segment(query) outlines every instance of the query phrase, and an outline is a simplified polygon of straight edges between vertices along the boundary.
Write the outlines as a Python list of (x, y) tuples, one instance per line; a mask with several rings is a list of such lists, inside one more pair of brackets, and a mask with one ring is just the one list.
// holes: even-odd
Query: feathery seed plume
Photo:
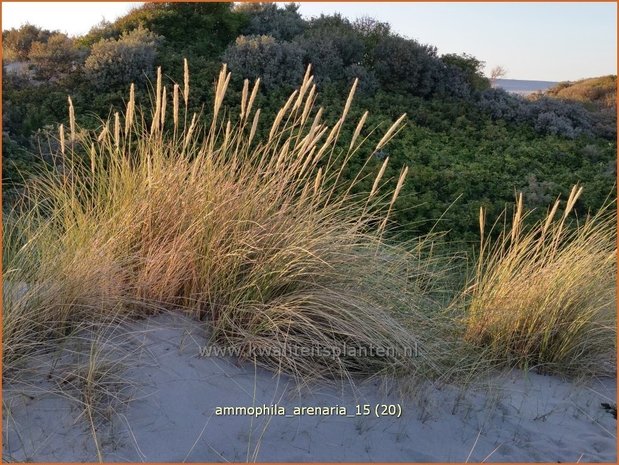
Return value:
[(161, 128), (163, 129), (165, 122), (165, 116), (167, 101), (167, 95), (166, 88), (164, 85), (162, 92), (161, 116), (160, 118), (161, 124)]
[(241, 100), (241, 104), (240, 119), (243, 120), (245, 115), (248, 94), (249, 80), (245, 78), (243, 85)]
[(257, 128), (258, 122), (260, 117), (261, 109), (259, 108), (255, 113), (247, 143), (248, 148), (249, 147), (255, 135)]
[(179, 86), (178, 84), (174, 84), (173, 93), (173, 115), (174, 127), (176, 128), (178, 127), (179, 107)]
[(94, 143), (92, 143), (91, 146), (90, 151), (91, 171), (91, 172), (94, 177), (95, 173), (95, 167), (96, 151)]
[(189, 71), (188, 62), (187, 58), (184, 58), (184, 83), (183, 94), (185, 105), (186, 108), (188, 106), (189, 92)]
[(115, 112), (114, 117), (114, 144), (116, 148), (119, 148), (120, 142), (120, 116), (118, 112)]
[(130, 95), (125, 118), (125, 135), (127, 135), (133, 123), (135, 104), (135, 88), (134, 83), (131, 83), (130, 88)]
[(64, 156), (65, 152), (65, 142), (64, 129), (64, 125), (62, 124), (60, 124), (59, 129), (59, 136), (61, 147), (61, 152)]
[(183, 149), (186, 149), (193, 135), (197, 121), (197, 116), (195, 112), (192, 117), (192, 119), (184, 141)]
[(387, 166), (390, 157), (386, 157), (375, 179), (370, 193), (368, 199), (371, 199), (375, 194), (377, 192), (379, 183), (383, 176)]
[(379, 142), (374, 150), (376, 151), (380, 150), (393, 136), (396, 130), (400, 125), (400, 124), (404, 119), (406, 117), (406, 113), (402, 114), (392, 125)]
[(73, 143), (75, 140), (76, 132), (75, 115), (74, 108), (72, 100), (70, 96), (68, 96), (69, 113), (70, 131), (70, 141)]
[(353, 147), (364, 125), (369, 113), (367, 110), (362, 116), (358, 123), (353, 135), (351, 141), (349, 148), (350, 151)]

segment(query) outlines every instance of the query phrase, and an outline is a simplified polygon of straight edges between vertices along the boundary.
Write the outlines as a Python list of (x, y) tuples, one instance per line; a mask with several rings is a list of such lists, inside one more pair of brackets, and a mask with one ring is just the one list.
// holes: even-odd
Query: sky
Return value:
[[(506, 78), (555, 81), (571, 80), (608, 74), (617, 74), (617, 4), (610, 2), (551, 3), (547, 2), (527, 3), (409, 3), (391, 2), (345, 3), (301, 2), (300, 11), (305, 18), (338, 12), (351, 19), (368, 16), (391, 24), (392, 30), (402, 35), (437, 47), (439, 53), (468, 53), (485, 62), (487, 72), (498, 64), (507, 70)], [(2, 29), (17, 27), (27, 22), (47, 29), (58, 30), (73, 35), (83, 34), (103, 19), (113, 20), (141, 2), (85, 2), (31, 3), (2, 1)]]

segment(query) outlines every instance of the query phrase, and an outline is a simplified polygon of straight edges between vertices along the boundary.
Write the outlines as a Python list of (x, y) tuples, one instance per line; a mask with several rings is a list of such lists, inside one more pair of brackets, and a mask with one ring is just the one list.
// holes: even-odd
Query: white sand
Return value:
[[(314, 386), (298, 389), (290, 379), (246, 364), (239, 366), (231, 359), (199, 356), (198, 347), (206, 344), (199, 324), (179, 316), (162, 315), (141, 321), (114, 343), (116, 350), (121, 346), (130, 356), (124, 378), (138, 386), (134, 391), (121, 391), (120, 396), (131, 395), (135, 398), (126, 405), (116, 406), (110, 421), (99, 423), (97, 434), (104, 461), (457, 461), (507, 461), (616, 462), (616, 421), (599, 403), (616, 401), (616, 381), (608, 379), (576, 384), (553, 377), (515, 372), (493, 379), (490, 387), (461, 395), (453, 388), (428, 386), (419, 390), (415, 400), (402, 401), (395, 393), (385, 394), (378, 381), (343, 387)], [(20, 461), (96, 461), (97, 455), (89, 424), (76, 401), (49, 391), (55, 387), (63, 362), (56, 360), (55, 365), (35, 370), (30, 383), (4, 385), (4, 459)], [(252, 416), (216, 416), (216, 408), (227, 406), (260, 406), (280, 405), (291, 415), (295, 406), (346, 406), (348, 415)], [(376, 404), (401, 404), (401, 417), (355, 416), (357, 405), (369, 404), (372, 411)], [(42, 363), (50, 366), (54, 356), (48, 355), (41, 358)], [(110, 389), (123, 389), (111, 383)], [(45, 373), (56, 373), (49, 379)]]

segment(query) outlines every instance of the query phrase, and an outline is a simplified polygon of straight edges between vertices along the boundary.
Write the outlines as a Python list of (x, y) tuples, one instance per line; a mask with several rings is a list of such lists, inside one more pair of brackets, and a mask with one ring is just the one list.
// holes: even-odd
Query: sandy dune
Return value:
[[(121, 377), (132, 385), (122, 385), (111, 374), (101, 382), (120, 397), (134, 399), (126, 405), (108, 404), (107, 419), (96, 419), (98, 444), (104, 461), (489, 461), (616, 462), (616, 420), (599, 404), (616, 400), (616, 381), (607, 379), (576, 383), (530, 373), (514, 372), (492, 379), (485, 387), (462, 394), (452, 387), (411, 386), (412, 398), (405, 399), (379, 381), (333, 386), (296, 386), (290, 378), (220, 357), (200, 357), (199, 347), (207, 344), (199, 324), (177, 315), (161, 315), (134, 323), (127, 333), (117, 334), (103, 348), (101, 353), (114, 360), (123, 351), (128, 367)], [(97, 461), (97, 449), (77, 391), (70, 391), (71, 379), (62, 373), (64, 358), (49, 354), (41, 357), (31, 376), (25, 376), (22, 383), (4, 384), (4, 459), (22, 461)], [(264, 415), (217, 415), (217, 407), (262, 407)], [(391, 405), (396, 415), (375, 416), (376, 405)], [(358, 404), (361, 413), (366, 403), (371, 415), (356, 415)], [(315, 407), (297, 413), (294, 408)]]

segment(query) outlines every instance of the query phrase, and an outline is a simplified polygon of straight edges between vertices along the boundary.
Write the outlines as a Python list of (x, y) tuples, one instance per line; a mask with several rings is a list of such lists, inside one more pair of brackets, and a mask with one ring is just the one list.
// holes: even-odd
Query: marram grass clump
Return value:
[(363, 136), (366, 114), (355, 126), (352, 139), (344, 148), (337, 142), (350, 109), (356, 86), (356, 80), (339, 118), (331, 127), (322, 120), (322, 109), (315, 110), (316, 89), (309, 68), (299, 89), (292, 93), (270, 125), (267, 137), (258, 138), (261, 114), (255, 105), (259, 84), (245, 81), (237, 116), (229, 119), (223, 101), (231, 78), (224, 64), (218, 79), (208, 124), (198, 114), (189, 114), (189, 70), (186, 62), (184, 83), (167, 88), (158, 69), (152, 110), (139, 107), (132, 85), (124, 114), (117, 112), (95, 132), (80, 128), (70, 99), (68, 132), (61, 124), (59, 163), (26, 186), (25, 202), (7, 217), (5, 226), (14, 240), (5, 241), (4, 366), (8, 371), (52, 333), (61, 335), (79, 322), (105, 319), (106, 315), (142, 315), (165, 308), (180, 309), (209, 323), (214, 341), (236, 350), (239, 357), (301, 377), (344, 378), (353, 374), (402, 373), (446, 377), (457, 341), (445, 342), (445, 334), (453, 334), (453, 322), (429, 316), (422, 304), (426, 300), (420, 283), (431, 282), (431, 237), (408, 244), (390, 245), (383, 239), (391, 210), (407, 174), (405, 166), (391, 191), (383, 178), (388, 159), (376, 175), (371, 191), (363, 196), (351, 194), (362, 176), (349, 183), (341, 180), (352, 157), (370, 157), (395, 135), (403, 123), (404, 115), (383, 133), (372, 150)]
[(475, 280), (466, 294), (469, 300), (466, 318), (466, 339), (485, 350), (484, 357), (505, 366), (515, 366), (575, 376), (610, 374), (616, 372), (616, 213), (609, 207), (580, 221), (573, 217), (573, 208), (582, 192), (582, 187), (574, 186), (565, 204), (557, 200), (549, 210), (545, 219), (532, 227), (525, 226), (526, 214), (521, 193), (518, 198), (511, 227), (504, 229), (495, 241), (484, 237), (485, 212), (480, 211), (480, 225), (482, 241)]

